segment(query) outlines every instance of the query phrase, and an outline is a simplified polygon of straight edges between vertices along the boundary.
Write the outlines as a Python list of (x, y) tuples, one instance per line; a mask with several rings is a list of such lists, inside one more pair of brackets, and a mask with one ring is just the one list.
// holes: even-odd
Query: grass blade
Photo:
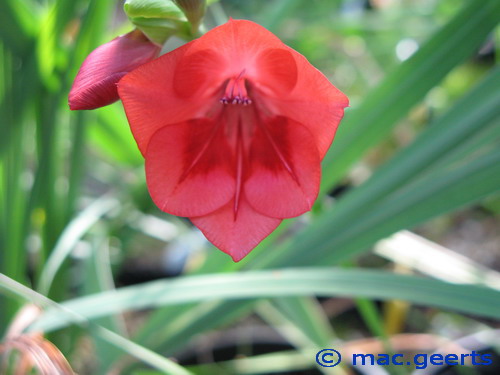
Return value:
[(415, 105), (456, 66), (461, 63), (473, 53), (497, 24), (500, 11), (500, 2), (493, 0), (472, 1), (426, 43), (422, 48), (390, 74), (380, 85), (369, 93), (360, 106), (347, 113), (345, 119), (339, 129), (333, 146), (323, 162), (323, 193), (331, 188), (366, 151), (384, 138), (398, 121)]
[[(100, 293), (67, 301), (61, 304), (65, 309), (76, 311), (86, 319), (92, 319), (129, 310), (134, 310), (162, 306), (223, 299), (232, 300), (309, 295), (363, 297), (385, 300), (390, 299), (400, 299), (415, 303), (493, 318), (500, 318), (500, 292), (484, 287), (472, 285), (449, 284), (442, 281), (361, 269), (351, 270), (331, 268), (306, 268), (302, 269), (288, 269), (276, 271), (258, 271), (235, 274), (184, 277), (176, 280), (162, 280)], [(48, 331), (67, 326), (76, 320), (73, 316), (62, 317), (60, 310), (49, 310), (30, 328)]]
[(175, 375), (190, 375), (191, 373), (174, 362), (111, 331), (103, 327), (89, 321), (78, 312), (70, 310), (63, 306), (13, 280), (0, 273), (0, 290), (2, 289), (9, 294), (18, 296), (30, 303), (33, 302), (41, 306), (48, 307), (58, 311), (62, 315), (72, 316), (75, 322), (83, 326), (88, 326), (102, 339), (128, 354), (165, 373)]
[(56, 245), (50, 255), (41, 274), (40, 279), (39, 289), (42, 293), (47, 294), (58, 270), (64, 261), (70, 253), (80, 238), (104, 215), (119, 205), (119, 201), (108, 197), (104, 197), (97, 200), (83, 211), (72, 221), (68, 225), (59, 238)]

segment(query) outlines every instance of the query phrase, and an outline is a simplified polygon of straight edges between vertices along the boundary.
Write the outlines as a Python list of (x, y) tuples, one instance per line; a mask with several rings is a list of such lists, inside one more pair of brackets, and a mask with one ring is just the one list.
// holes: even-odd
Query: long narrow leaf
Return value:
[[(275, 271), (259, 271), (236, 274), (185, 277), (177, 280), (162, 280), (74, 299), (61, 304), (66, 310), (75, 311), (86, 319), (92, 319), (129, 310), (136, 310), (153, 307), (222, 299), (233, 300), (253, 298), (314, 295), (331, 296), (366, 297), (378, 299), (398, 299), (487, 317), (500, 318), (500, 292), (485, 287), (470, 285), (449, 284), (441, 281), (378, 271), (313, 268), (307, 269), (290, 269)], [(63, 316), (61, 310), (48, 310), (31, 328), (48, 331), (67, 326), (76, 320), (72, 315)]]
[(168, 374), (177, 375), (188, 375), (192, 373), (182, 367), (166, 358), (115, 333), (97, 324), (90, 322), (83, 316), (76, 311), (70, 310), (42, 295), (30, 289), (10, 278), (0, 273), (0, 292), (2, 290), (8, 294), (19, 296), (26, 301), (32, 303), (36, 303), (40, 306), (48, 307), (50, 306), (61, 315), (71, 316), (74, 321), (81, 325), (85, 326), (89, 325), (99, 337), (117, 348), (134, 357), (145, 362), (151, 366)]
[(437, 33), (414, 55), (404, 62), (375, 89), (371, 91), (360, 106), (347, 114), (345, 119), (340, 127), (333, 147), (324, 160), (323, 191), (331, 188), (366, 151), (384, 138), (397, 122), (415, 105), (420, 101), (428, 91), (442, 80), (448, 72), (471, 55), (486, 38), (489, 32), (497, 25), (500, 12), (500, 3), (496, 0), (485, 0), (483, 1), (473, 1), (467, 6)]
[(60, 237), (50, 256), (47, 261), (40, 278), (40, 290), (44, 293), (48, 293), (52, 282), (61, 265), (73, 249), (77, 242), (101, 217), (113, 209), (118, 206), (118, 201), (107, 197), (103, 197), (92, 204), (83, 211), (72, 221), (68, 225)]

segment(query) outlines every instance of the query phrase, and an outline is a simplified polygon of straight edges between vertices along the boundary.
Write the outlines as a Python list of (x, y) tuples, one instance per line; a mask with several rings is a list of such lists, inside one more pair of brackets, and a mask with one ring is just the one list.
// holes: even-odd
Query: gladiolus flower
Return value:
[(69, 95), (69, 105), (71, 110), (85, 110), (98, 108), (113, 103), (119, 99), (116, 86), (117, 82), (126, 74), (141, 65), (157, 57), (161, 51), (161, 47), (149, 41), (146, 37), (139, 29), (133, 31), (118, 37), (94, 50), (84, 61), (75, 79)]
[(320, 177), (320, 164), (331, 143), (348, 101), (347, 97), (335, 87), (299, 53), (288, 47), (266, 29), (250, 21), (232, 20), (199, 38), (138, 68), (124, 77), (117, 85), (132, 131), (145, 160), (147, 185), (153, 200), (160, 209), (174, 215), (189, 217), (213, 244), (237, 261), (242, 259), (286, 218), (298, 216), (311, 209), (319, 191)]

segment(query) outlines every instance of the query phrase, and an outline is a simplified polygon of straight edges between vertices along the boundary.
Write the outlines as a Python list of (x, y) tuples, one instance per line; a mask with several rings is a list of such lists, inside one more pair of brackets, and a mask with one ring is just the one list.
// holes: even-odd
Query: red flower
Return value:
[(160, 209), (174, 215), (189, 217), (213, 244), (239, 261), (278, 226), (283, 219), (297, 216), (311, 209), (318, 193), (320, 180), (320, 163), (330, 145), (348, 102), (347, 97), (335, 87), (301, 55), (285, 45), (269, 31), (252, 22), (232, 20), (201, 37), (131, 72), (118, 83), (118, 91), (139, 148), (145, 157), (147, 184), (153, 200)]
[(127, 34), (118, 37), (94, 50), (84, 61), (75, 79), (69, 95), (69, 103), (70, 109), (75, 110), (95, 109), (112, 103), (119, 99), (116, 86), (117, 82), (126, 74), (141, 65), (157, 57), (161, 49), (161, 47), (149, 41), (140, 30), (135, 30)]

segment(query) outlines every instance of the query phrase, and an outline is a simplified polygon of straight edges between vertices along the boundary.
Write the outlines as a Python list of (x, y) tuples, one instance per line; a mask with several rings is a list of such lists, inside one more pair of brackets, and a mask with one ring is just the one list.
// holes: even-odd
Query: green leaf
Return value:
[(187, 344), (191, 338), (201, 332), (219, 327), (228, 321), (233, 321), (249, 314), (253, 304), (252, 301), (239, 301), (229, 300), (221, 303), (220, 301), (210, 301), (195, 305), (188, 305), (170, 306), (157, 310), (153, 318), (148, 321), (145, 326), (134, 339), (138, 342), (147, 346), (156, 348), (168, 354), (173, 354), (180, 348)]
[(174, 362), (154, 352), (123, 337), (112, 331), (90, 321), (77, 312), (68, 310), (63, 306), (6, 276), (0, 273), (0, 292), (3, 290), (6, 294), (19, 296), (29, 303), (35, 303), (40, 306), (47, 307), (49, 306), (58, 311), (61, 316), (67, 315), (72, 317), (79, 325), (85, 326), (90, 329), (103, 340), (109, 343), (133, 357), (144, 362), (154, 368), (168, 374), (177, 375), (188, 375), (193, 374)]
[(493, 70), (474, 88), (452, 106), (442, 117), (438, 119), (419, 135), (415, 141), (396, 155), (388, 162), (379, 168), (367, 182), (352, 191), (342, 198), (332, 213), (337, 216), (344, 216), (344, 220), (357, 216), (369, 206), (387, 196), (392, 192), (399, 189), (410, 180), (414, 179), (431, 169), (435, 170), (437, 165), (451, 153), (488, 125), (500, 114), (500, 92), (496, 89), (500, 83), (500, 67)]
[[(313, 350), (293, 351), (282, 351), (274, 353), (253, 356), (218, 362), (215, 364), (206, 364), (194, 366), (188, 368), (196, 374), (205, 375), (246, 375), (282, 373), (296, 373), (297, 371), (311, 369), (317, 366), (315, 359), (318, 349)], [(161, 375), (157, 373), (142, 372), (134, 375)], [(341, 375), (345, 375), (345, 372), (336, 367), (335, 374)], [(324, 367), (321, 371), (326, 374), (333, 374)]]
[(188, 37), (190, 33), (190, 27), (187, 18), (175, 3), (169, 0), (127, 0), (124, 5), (124, 10), (132, 23), (147, 35), (149, 39), (158, 44), (162, 45), (172, 36), (177, 34), (181, 36)]
[(162, 371), (162, 373), (172, 375), (189, 375), (193, 373), (185, 369), (176, 363), (152, 351), (147, 348), (137, 344), (109, 330), (99, 330), (100, 337), (110, 343), (114, 345), (132, 356), (157, 369)]
[(207, 5), (205, 0), (173, 0), (185, 14), (191, 25), (191, 31), (193, 35), (197, 33), (200, 24), (205, 14), (206, 10), (206, 5)]
[(347, 112), (345, 118), (339, 128), (333, 145), (323, 162), (323, 176), (322, 193), (326, 192), (343, 177), (352, 165), (369, 149), (386, 137), (394, 126), (424, 97), (427, 92), (437, 84), (456, 66), (472, 55), (497, 24), (500, 11), (500, 2), (496, 0), (486, 0), (484, 1), (473, 1), (464, 8), (409, 59), (404, 62), (383, 80), (381, 84), (370, 92), (359, 107)]
[(69, 223), (59, 238), (45, 265), (42, 273), (40, 277), (39, 288), (44, 294), (48, 293), (55, 276), (64, 261), (73, 249), (76, 244), (87, 231), (107, 213), (117, 207), (120, 203), (116, 200), (105, 196), (90, 205)]
[(33, 40), (39, 26), (38, 19), (38, 15), (40, 8), (34, 3), (29, 4), (25, 1), (11, 0), (2, 0), (0, 3), (0, 40), (4, 43), (15, 53), (19, 55), (23, 55), (27, 53), (29, 48), (32, 48)]
[(310, 297), (290, 297), (286, 298), (279, 298), (272, 300), (272, 304), (296, 327), (317, 347), (326, 347), (332, 342), (334, 335), (328, 318), (316, 298)]
[[(412, 276), (360, 269), (350, 270), (331, 268), (306, 268), (266, 271), (258, 271), (235, 274), (184, 277), (176, 280), (160, 280), (70, 300), (61, 304), (65, 311), (75, 311), (87, 320), (131, 310), (204, 301), (229, 300), (312, 295), (327, 296), (364, 297), (384, 300), (391, 299), (399, 299), (418, 304), (422, 304), (485, 317), (500, 318), (500, 291), (473, 285), (449, 284), (441, 281)], [(74, 315), (65, 313), (59, 309), (49, 309), (29, 329), (49, 331), (67, 326), (77, 321)]]
[(162, 45), (171, 37), (176, 34), (185, 35), (187, 30), (189, 30), (188, 23), (169, 19), (151, 18), (136, 17), (129, 20), (136, 26), (152, 41), (158, 44)]
[(127, 0), (124, 5), (124, 10), (129, 18), (159, 18), (184, 21), (187, 20), (184, 14), (175, 3), (169, 0)]
[(95, 111), (96, 121), (88, 124), (89, 128), (89, 135), (92, 145), (96, 147), (100, 153), (114, 163), (121, 163), (132, 166), (138, 166), (144, 164), (144, 159), (141, 154), (133, 137), (121, 104), (116, 104), (101, 108)]
[[(109, 256), (109, 248), (106, 237), (98, 234), (92, 237), (90, 246), (91, 252), (83, 260), (85, 264), (83, 268), (85, 276), (82, 287), (84, 295), (94, 293), (98, 293), (105, 290), (113, 290), (115, 289)], [(110, 342), (102, 337), (102, 332), (97, 331), (91, 326), (89, 332), (91, 338), (96, 352), (100, 353), (99, 358), (99, 362), (94, 370), (95, 375), (103, 375), (109, 373), (114, 364), (109, 358), (118, 358), (122, 355), (123, 349)], [(95, 321), (98, 325), (110, 331), (124, 335), (128, 334), (123, 316), (119, 315), (117, 316), (107, 316)], [(124, 343), (124, 345), (129, 345), (129, 343)], [(129, 347), (133, 350), (133, 345)]]

